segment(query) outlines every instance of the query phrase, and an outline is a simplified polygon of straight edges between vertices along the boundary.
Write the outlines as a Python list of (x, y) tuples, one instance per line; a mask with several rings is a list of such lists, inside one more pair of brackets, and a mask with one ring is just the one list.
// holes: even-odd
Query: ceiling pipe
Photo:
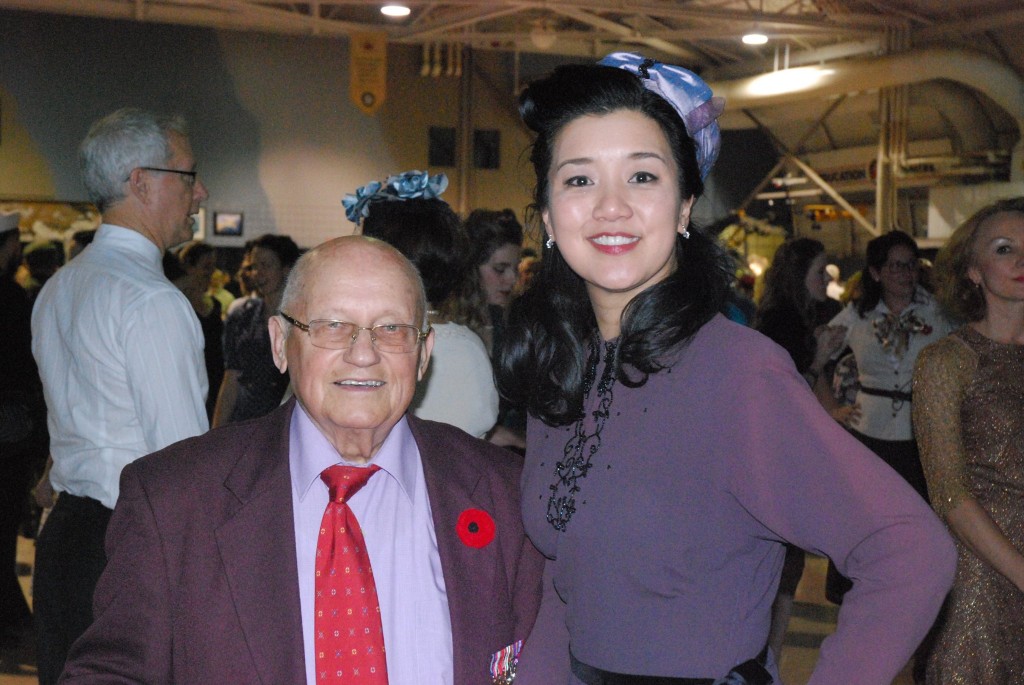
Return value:
[(727, 112), (837, 96), (848, 93), (946, 79), (960, 83), (986, 95), (1009, 114), (1017, 124), (1019, 135), (1013, 153), (1011, 168), (1011, 181), (1024, 181), (1024, 82), (1011, 68), (980, 53), (964, 50), (942, 49), (920, 49), (868, 59), (856, 59), (803, 68), (815, 80), (786, 92), (765, 92), (764, 80), (782, 72), (710, 84), (715, 94), (726, 97)]
[(943, 80), (916, 84), (910, 88), (910, 103), (915, 106), (930, 107), (936, 111), (946, 126), (953, 153), (957, 155), (968, 153), (983, 153), (993, 150), (997, 144), (997, 137), (992, 122), (974, 96), (974, 92), (959, 84)]

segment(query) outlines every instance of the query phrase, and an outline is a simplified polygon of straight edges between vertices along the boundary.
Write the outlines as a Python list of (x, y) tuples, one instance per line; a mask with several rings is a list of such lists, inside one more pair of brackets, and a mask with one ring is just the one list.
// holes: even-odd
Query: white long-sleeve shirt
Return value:
[(418, 384), (410, 410), (418, 418), (442, 422), (455, 426), (478, 438), (483, 438), (496, 423), (499, 407), (499, 397), (495, 386), (491, 362), (485, 346), (477, 334), (465, 326), (451, 322), (434, 324), (434, 345), (426, 376)]
[(120, 472), (127, 463), (172, 443), (208, 431), (204, 400), (208, 391), (201, 328), (189, 301), (163, 275), (160, 249), (139, 232), (106, 223), (99, 228), (94, 243), (49, 280), (38, 297), (32, 315), (33, 351), (44, 386), (53, 461), (50, 478), (55, 490), (95, 499), (112, 509), (117, 501)]
[[(946, 336), (953, 328), (952, 324), (943, 316), (936, 300), (922, 288), (918, 287), (913, 300), (899, 315), (905, 321), (912, 317), (916, 325), (909, 325), (913, 332), (908, 335), (906, 349), (889, 349), (882, 341), (884, 336), (877, 323), (891, 313), (883, 300), (861, 318), (854, 304), (849, 305), (832, 319), (828, 324), (845, 326), (847, 331), (843, 347), (849, 346), (852, 350), (858, 366), (858, 379), (861, 386), (885, 390), (911, 391), (913, 372), (917, 355), (928, 345)], [(914, 439), (911, 424), (911, 403), (896, 401), (887, 397), (858, 392), (857, 400), (862, 410), (851, 426), (859, 432), (879, 440), (902, 441)]]

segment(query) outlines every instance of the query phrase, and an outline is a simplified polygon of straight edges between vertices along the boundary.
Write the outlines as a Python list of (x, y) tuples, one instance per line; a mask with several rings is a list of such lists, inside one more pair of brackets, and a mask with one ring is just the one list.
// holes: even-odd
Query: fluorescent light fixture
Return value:
[(381, 7), (381, 13), (390, 17), (404, 17), (409, 15), (411, 11), (409, 7), (402, 5), (391, 4), (389, 5), (385, 5)]
[(808, 66), (776, 71), (752, 78), (746, 89), (749, 94), (761, 96), (777, 95), (798, 92), (811, 89), (831, 75), (835, 73), (834, 70), (815, 66)]
[(755, 31), (746, 34), (742, 36), (742, 43), (749, 45), (765, 45), (768, 41), (768, 35)]

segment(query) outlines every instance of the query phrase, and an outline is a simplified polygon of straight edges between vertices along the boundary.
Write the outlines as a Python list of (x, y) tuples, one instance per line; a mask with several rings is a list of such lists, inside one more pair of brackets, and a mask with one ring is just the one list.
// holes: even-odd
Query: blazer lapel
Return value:
[(445, 583), (452, 627), (455, 674), (455, 683), (466, 682), (465, 673), (476, 674), (467, 682), (479, 682), (487, 673), (489, 655), (505, 645), (494, 646), (496, 622), (493, 615), (495, 606), (508, 606), (507, 593), (502, 587), (505, 581), (500, 580), (500, 547), (496, 542), (481, 548), (470, 547), (460, 539), (456, 526), (459, 517), (466, 509), (480, 509), (493, 516), (494, 512), (491, 495), (479, 470), (452, 450), (452, 445), (437, 439), (425, 424), (409, 416), (409, 421), (420, 452), (438, 544), (440, 560)]
[(216, 532), (217, 543), (241, 627), (257, 671), (263, 683), (305, 682), (305, 673), (302, 628), (298, 589), (289, 462), (289, 427), (294, 403), (290, 402), (270, 415), (254, 432), (250, 444), (243, 446), (239, 460), (223, 485), (237, 498), (237, 507), (228, 513)]

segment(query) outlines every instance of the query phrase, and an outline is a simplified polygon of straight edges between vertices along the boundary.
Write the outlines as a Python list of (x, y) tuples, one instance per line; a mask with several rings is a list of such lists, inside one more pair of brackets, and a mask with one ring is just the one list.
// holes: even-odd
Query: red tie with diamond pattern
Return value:
[(380, 467), (358, 467), (335, 465), (321, 472), (321, 479), (329, 486), (330, 498), (323, 517), (317, 546), (315, 570), (315, 644), (317, 685), (384, 685), (388, 684), (382, 627), (378, 599), (369, 558), (359, 525), (346, 500), (359, 490)]

